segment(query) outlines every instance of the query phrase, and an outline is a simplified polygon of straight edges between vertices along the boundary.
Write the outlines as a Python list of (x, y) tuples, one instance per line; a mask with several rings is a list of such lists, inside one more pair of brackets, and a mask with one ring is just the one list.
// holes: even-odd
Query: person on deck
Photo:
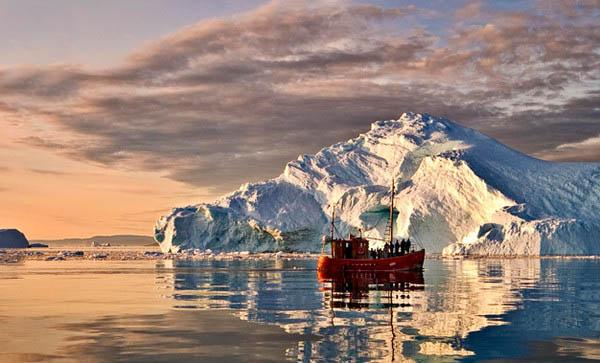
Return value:
[(394, 247), (394, 254), (395, 256), (399, 256), (400, 254), (400, 244), (398, 240), (396, 239)]
[(400, 243), (400, 255), (404, 255), (405, 253), (406, 242), (405, 239), (402, 239)]
[(411, 245), (410, 238), (408, 238), (406, 242), (406, 253), (410, 253), (410, 249)]

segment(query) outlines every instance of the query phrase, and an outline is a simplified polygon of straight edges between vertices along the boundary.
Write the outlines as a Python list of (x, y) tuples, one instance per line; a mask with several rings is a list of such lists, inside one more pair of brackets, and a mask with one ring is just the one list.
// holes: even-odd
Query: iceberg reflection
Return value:
[(487, 327), (498, 326), (508, 323), (501, 318), (506, 312), (518, 308), (522, 302), (521, 290), (535, 285), (540, 277), (540, 259), (427, 261), (425, 273), (398, 273), (389, 275), (357, 274), (331, 278), (317, 277), (313, 260), (292, 260), (183, 261), (162, 261), (157, 266), (157, 280), (171, 291), (168, 297), (174, 300), (174, 306), (180, 308), (215, 309), (232, 309), (241, 319), (278, 325), (288, 332), (320, 337), (321, 339), (301, 342), (297, 348), (288, 352), (288, 357), (302, 361), (317, 361), (345, 357), (353, 361), (391, 361), (419, 360), (443, 356), (459, 358), (474, 354), (465, 344), (466, 336)]

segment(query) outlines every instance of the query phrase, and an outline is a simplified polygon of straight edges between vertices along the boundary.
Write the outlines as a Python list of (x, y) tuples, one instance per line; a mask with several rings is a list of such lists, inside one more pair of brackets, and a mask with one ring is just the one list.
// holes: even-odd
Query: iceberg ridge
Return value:
[(155, 238), (165, 253), (190, 249), (210, 249), (214, 251), (320, 251), (321, 236), (329, 231), (329, 206), (336, 205), (338, 232), (344, 235), (361, 229), (367, 237), (384, 237), (387, 220), (390, 184), (394, 182), (398, 191), (395, 201), (398, 216), (394, 221), (398, 237), (409, 237), (429, 252), (450, 255), (529, 255), (600, 254), (600, 216), (596, 212), (600, 204), (600, 163), (556, 163), (538, 160), (511, 149), (476, 131), (459, 125), (449, 120), (424, 114), (404, 113), (399, 119), (373, 122), (369, 131), (353, 139), (324, 148), (314, 155), (302, 155), (287, 164), (282, 175), (264, 182), (247, 184), (213, 202), (174, 209), (155, 223)]

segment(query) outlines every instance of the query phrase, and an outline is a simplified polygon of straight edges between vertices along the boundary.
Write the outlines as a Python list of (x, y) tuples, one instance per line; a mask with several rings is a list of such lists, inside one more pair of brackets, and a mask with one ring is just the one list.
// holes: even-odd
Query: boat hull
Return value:
[(356, 271), (399, 271), (422, 270), (425, 254), (425, 250), (420, 250), (401, 256), (376, 259), (354, 259), (332, 258), (330, 256), (322, 255), (319, 257), (317, 271), (328, 274), (335, 274), (343, 272)]

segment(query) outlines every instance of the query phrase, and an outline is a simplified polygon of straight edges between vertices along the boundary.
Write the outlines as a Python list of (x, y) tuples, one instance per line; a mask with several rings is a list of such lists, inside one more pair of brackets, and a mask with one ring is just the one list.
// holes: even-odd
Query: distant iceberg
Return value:
[(393, 180), (398, 190), (395, 201), (398, 216), (394, 221), (398, 236), (410, 238), (429, 252), (450, 255), (577, 255), (600, 254), (600, 163), (556, 163), (536, 159), (511, 149), (474, 130), (463, 127), (447, 119), (406, 112), (398, 120), (378, 121), (371, 125), (371, 130), (353, 139), (324, 148), (315, 155), (302, 155), (288, 164), (280, 177), (263, 182), (243, 185), (240, 189), (213, 202), (174, 209), (156, 222), (154, 235), (164, 252), (174, 252), (187, 249), (210, 249), (214, 251), (320, 251), (321, 236), (328, 231), (330, 206), (335, 205), (338, 219), (337, 226), (339, 233), (345, 234), (362, 230), (366, 236), (382, 238), (385, 234), (389, 188)]

